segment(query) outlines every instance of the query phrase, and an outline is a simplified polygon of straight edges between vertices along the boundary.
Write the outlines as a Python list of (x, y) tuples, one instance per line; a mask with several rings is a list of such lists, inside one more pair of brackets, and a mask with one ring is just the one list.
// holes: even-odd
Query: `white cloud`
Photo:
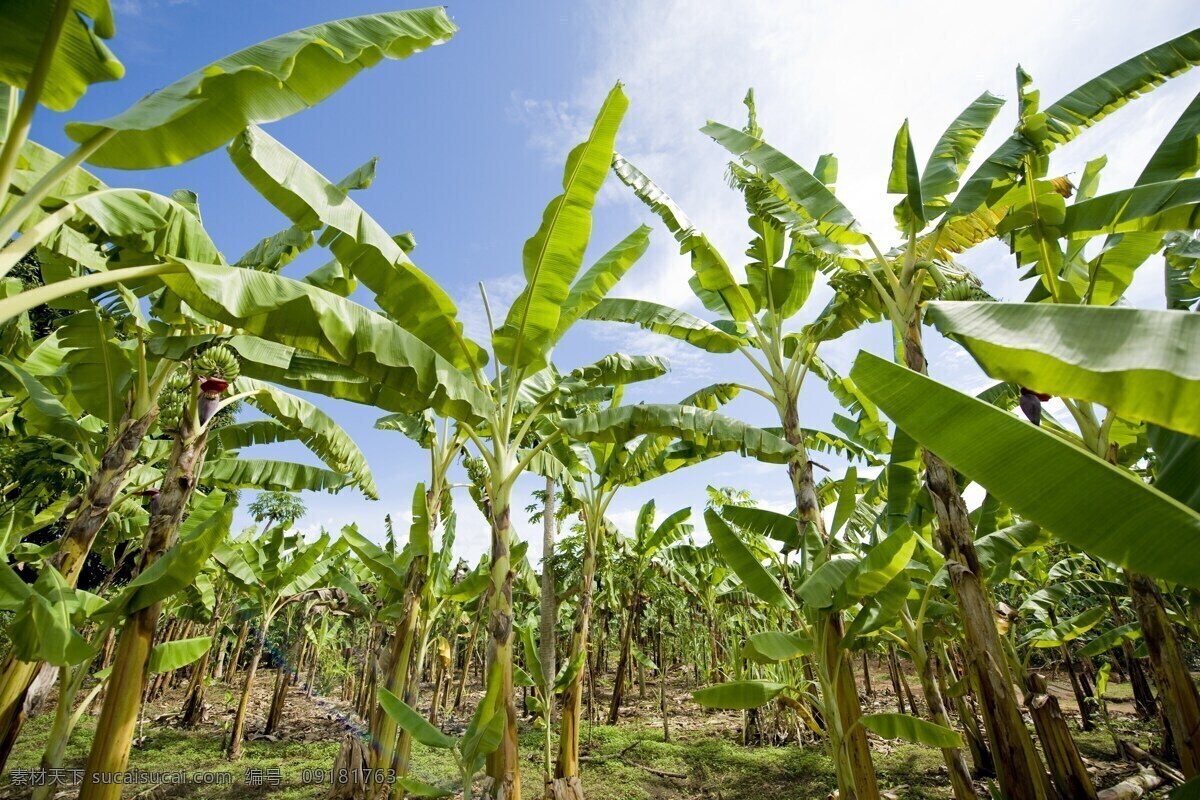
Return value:
[(529, 130), (529, 143), (535, 148), (540, 150), (548, 163), (561, 164), (566, 154), (573, 146), (586, 138), (589, 132), (591, 121), (581, 109), (563, 100), (537, 100), (513, 93), (508, 115)]

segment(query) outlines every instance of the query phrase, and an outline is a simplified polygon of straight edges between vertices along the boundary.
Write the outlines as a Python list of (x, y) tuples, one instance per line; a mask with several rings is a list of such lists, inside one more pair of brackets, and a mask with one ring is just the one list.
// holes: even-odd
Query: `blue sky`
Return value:
[[(1018, 61), (1036, 78), (1045, 104), (1118, 61), (1200, 24), (1200, 5), (1183, 0), (1042, 3), (1012, 0), (1002, 6), (947, 2), (780, 3), (664, 0), (505, 3), (469, 0), (448, 6), (461, 31), (450, 42), (402, 62), (383, 62), (316, 108), (267, 127), (270, 133), (335, 181), (371, 156), (380, 156), (377, 180), (356, 198), (389, 232), (413, 231), (419, 243), (413, 259), (454, 296), (469, 330), (481, 337), (485, 328), (475, 283), (484, 280), (494, 305), (506, 306), (522, 287), (520, 252), (548, 201), (559, 191), (564, 155), (584, 136), (607, 89), (622, 79), (631, 103), (617, 146), (679, 201), (735, 264), (747, 241), (744, 208), (723, 183), (724, 152), (696, 130), (709, 118), (740, 125), (745, 88), (754, 86), (767, 139), (804, 164), (831, 150), (840, 158), (839, 194), (879, 240), (891, 241), (893, 199), (884, 193), (893, 135), (907, 115), (921, 161), (950, 119), (985, 89), (1010, 99), (978, 153), (990, 152), (1013, 126), (1014, 69)], [(386, 2), (114, 0), (118, 31), (111, 45), (128, 69), (124, 81), (95, 86), (69, 114), (39, 113), (33, 137), (64, 151), (63, 122), (105, 118), (181, 75), (264, 38), (332, 18), (403, 8)], [(310, 510), (302, 527), (338, 529), (348, 521), (377, 536), (386, 512), (403, 525), (412, 491), (426, 464), (417, 448), (398, 434), (373, 430), (378, 411), (342, 402), (318, 400), (362, 446), (381, 490), (377, 503), (352, 494), (304, 496)], [(109, 184), (197, 191), (207, 228), (230, 261), (286, 222), (242, 180), (222, 149), (179, 167), (140, 173), (99, 171)], [(1110, 155), (1101, 190), (1128, 186), (1162, 136), (1200, 87), (1200, 74), (1188, 74), (1096, 127), (1055, 156), (1054, 171), (1076, 174), (1088, 157)], [(671, 401), (716, 380), (751, 380), (737, 356), (703, 356), (659, 337), (586, 322), (556, 350), (556, 362), (567, 369), (615, 351), (666, 355), (674, 366), (669, 377), (629, 392), (630, 400)], [(701, 311), (687, 290), (688, 267), (667, 232), (611, 177), (597, 202), (590, 259), (646, 221), (654, 227), (651, 249), (612, 295), (641, 297)], [(612, 505), (612, 518), (627, 528), (641, 503), (653, 496), (661, 510), (702, 505), (707, 483), (749, 489), (765, 504), (785, 509), (790, 494), (783, 469), (726, 457), (627, 491)], [(987, 245), (964, 259), (1001, 298), (1023, 298), (1011, 257), (999, 245)], [(967, 390), (988, 384), (962, 351), (931, 338), (934, 375)], [(889, 331), (877, 325), (822, 352), (835, 366), (846, 370), (860, 348), (886, 353)], [(462, 496), (456, 550), (473, 559), (487, 547), (486, 524)], [(1145, 265), (1128, 297), (1138, 306), (1161, 307), (1161, 266)], [(836, 406), (816, 384), (803, 397), (802, 424), (825, 429)], [(763, 402), (744, 395), (729, 408), (736, 415), (759, 424), (774, 424)], [(323, 262), (323, 253), (307, 253), (284, 273), (296, 276)], [(301, 449), (285, 444), (254, 455), (308, 459)], [(807, 313), (819, 311), (829, 294), (819, 286)], [(518, 509), (538, 480), (518, 486)], [(836, 458), (817, 458), (838, 471)]]

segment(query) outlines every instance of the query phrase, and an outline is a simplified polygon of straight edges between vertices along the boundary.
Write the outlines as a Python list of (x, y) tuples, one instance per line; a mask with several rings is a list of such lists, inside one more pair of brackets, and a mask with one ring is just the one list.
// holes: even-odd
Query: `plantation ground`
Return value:
[[(585, 724), (582, 739), (584, 782), (589, 797), (598, 800), (772, 800), (826, 797), (835, 785), (832, 764), (819, 748), (793, 745), (742, 747), (740, 714), (729, 712), (705, 712), (689, 700), (689, 687), (682, 678), (668, 686), (671, 741), (664, 744), (656, 692), (649, 687), (644, 701), (634, 687), (618, 727)], [(306, 774), (330, 768), (351, 719), (344, 704), (292, 691), (278, 739), (250, 738), (242, 760), (232, 764), (224, 758), (223, 732), (233, 714), (237, 693), (226, 684), (213, 684), (208, 690), (209, 723), (193, 731), (180, 730), (171, 718), (181, 705), (180, 690), (169, 691), (163, 700), (148, 704), (145, 724), (130, 760), (130, 768), (151, 773), (227, 773), (233, 782), (226, 785), (143, 785), (127, 788), (122, 797), (147, 799), (188, 798), (315, 800), (326, 796), (326, 787), (303, 783)], [(941, 753), (928, 747), (871, 739), (882, 789), (899, 798), (948, 798)], [(1116, 762), (1109, 734), (1100, 729), (1074, 735), (1101, 788), (1136, 770), (1132, 764)], [(1121, 737), (1149, 749), (1151, 728), (1134, 719), (1128, 684), (1110, 684), (1107, 696)], [(10, 762), (13, 771), (37, 767), (53, 717), (45, 713), (29, 721)], [(456, 777), (452, 761), (442, 753), (414, 743), (414, 777), (450, 788)], [(523, 776), (529, 798), (540, 797), (542, 730), (522, 727)], [(247, 728), (253, 737), (262, 727), (275, 675), (260, 672)], [(95, 726), (95, 717), (84, 717), (68, 749), (67, 768), (82, 768)], [(886, 671), (872, 672), (873, 696), (865, 699), (866, 711), (895, 711), (895, 701)], [(1057, 680), (1050, 685), (1073, 722), (1076, 712), (1068, 684)], [(13, 786), (11, 771), (0, 785), (0, 798), (28, 798), (33, 789)], [(274, 769), (280, 778), (278, 786), (247, 784), (257, 773), (267, 780)], [(607, 711), (607, 691), (595, 697), (598, 716)], [(445, 723), (451, 731), (465, 721), (451, 716)], [(75, 790), (64, 786), (57, 796), (74, 798)], [(473, 707), (473, 697), (463, 705)]]

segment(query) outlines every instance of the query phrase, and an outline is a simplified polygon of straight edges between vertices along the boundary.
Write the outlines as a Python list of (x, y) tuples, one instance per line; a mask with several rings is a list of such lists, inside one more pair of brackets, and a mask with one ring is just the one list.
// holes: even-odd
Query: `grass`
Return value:
[[(673, 715), (671, 741), (663, 742), (656, 701), (630, 699), (632, 714), (617, 727), (583, 724), (581, 750), (584, 760), (582, 778), (586, 796), (606, 800), (668, 800), (676, 797), (709, 800), (776, 800), (825, 797), (837, 787), (830, 758), (819, 746), (742, 746), (737, 735), (741, 720), (737, 712), (704, 712), (686, 701), (686, 688), (680, 688)], [(214, 685), (209, 692), (211, 724), (186, 732), (170, 723), (146, 723), (145, 740), (131, 755), (130, 768), (148, 773), (227, 773), (233, 782), (220, 785), (185, 784), (159, 788), (152, 798), (201, 798), (217, 800), (318, 800), (327, 797), (328, 785), (310, 782), (314, 775), (332, 768), (344, 731), (333, 704), (292, 693), (285, 714), (282, 741), (247, 740), (243, 758), (234, 764), (225, 759), (222, 725), (227, 724), (236, 695)], [(872, 737), (873, 759), (881, 789), (914, 800), (950, 798), (945, 767), (939, 750)], [(457, 791), (457, 771), (451, 754), (413, 743), (411, 778)], [(53, 715), (45, 714), (31, 720), (16, 745), (8, 768), (30, 770), (37, 766), (47, 741)], [(543, 731), (522, 725), (520, 742), (525, 796), (541, 797)], [(1102, 726), (1086, 734), (1071, 726), (1083, 757), (1106, 763), (1115, 758), (1111, 738)], [(82, 768), (94, 732), (95, 717), (84, 716), (65, 754), (67, 768)], [(1154, 725), (1123, 714), (1112, 720), (1122, 738), (1149, 749)], [(257, 730), (269, 699), (272, 680), (268, 672), (257, 685), (248, 730)], [(148, 710), (147, 718), (179, 709), (178, 691)], [(7, 786), (9, 780), (0, 778), (0, 797), (27, 798), (30, 790)], [(247, 785), (247, 776), (273, 774), (279, 775), (278, 785)], [(129, 798), (152, 787), (146, 784), (128, 787), (122, 796)]]
[[(225, 758), (222, 738), (211, 730), (190, 731), (147, 725), (145, 742), (132, 753), (128, 769), (159, 775), (182, 771), (190, 775), (197, 773), (229, 773), (232, 782), (225, 785), (206, 785), (196, 784), (175, 786), (157, 796), (176, 798), (223, 798), (266, 797), (272, 800), (306, 800), (325, 796), (320, 787), (302, 785), (302, 778), (308, 770), (330, 769), (340, 745), (335, 741), (313, 743), (254, 741), (246, 742), (243, 758), (234, 764)], [(48, 738), (52, 716), (47, 714), (30, 721), (14, 749), (9, 765), (12, 770), (36, 768)], [(95, 727), (95, 717), (83, 717), (68, 747), (65, 762), (68, 768), (83, 768)], [(259, 770), (264, 776), (271, 770), (279, 770), (280, 786), (251, 786), (244, 783), (249, 770)], [(126, 797), (151, 788), (150, 784), (142, 784), (124, 791)], [(13, 797), (26, 796), (14, 788)]]
[[(824, 796), (836, 786), (830, 760), (819, 749), (794, 747), (744, 747), (730, 737), (686, 731), (664, 744), (660, 728), (631, 722), (618, 727), (585, 725), (582, 745), (585, 758), (583, 781), (587, 796), (615, 800), (659, 800), (680, 797), (720, 797), (724, 800), (771, 800)], [(179, 771), (231, 774), (231, 785), (176, 785), (155, 794), (155, 798), (268, 798), (272, 800), (315, 800), (326, 796), (327, 786), (304, 784), (303, 777), (332, 766), (339, 746), (336, 740), (308, 743), (258, 740), (246, 742), (244, 758), (234, 764), (225, 759), (220, 733), (211, 728), (194, 731), (147, 725), (145, 742), (132, 752), (130, 768), (153, 774)], [(925, 747), (903, 745), (875, 755), (882, 788), (909, 786), (902, 796), (914, 798), (945, 798), (939, 752)], [(412, 777), (450, 789), (455, 787), (457, 773), (450, 754), (414, 743)], [(26, 770), (36, 767), (48, 736), (52, 716), (44, 715), (30, 720), (14, 751), (9, 767)], [(530, 729), (521, 734), (523, 776), (529, 796), (540, 796), (542, 731)], [(95, 728), (94, 718), (85, 716), (71, 741), (66, 758), (67, 767), (82, 767)], [(280, 785), (247, 785), (246, 778), (250, 770), (278, 770)], [(145, 784), (125, 790), (125, 798), (151, 787)], [(12, 797), (26, 797), (28, 790), (12, 788)], [(683, 779), (655, 773), (651, 770), (686, 775)]]

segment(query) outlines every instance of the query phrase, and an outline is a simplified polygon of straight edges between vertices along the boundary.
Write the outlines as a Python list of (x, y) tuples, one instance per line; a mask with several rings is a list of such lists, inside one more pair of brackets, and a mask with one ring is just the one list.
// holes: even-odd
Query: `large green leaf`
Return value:
[(72, 589), (57, 570), (47, 564), (41, 571), (30, 592), (26, 596), (23, 606), (14, 615), (8, 631), (17, 657), (27, 661), (43, 660), (55, 666), (69, 666), (80, 663), (92, 654), (93, 650), (86, 640), (76, 631), (72, 623), (72, 616), (77, 609), (77, 602)]
[(456, 584), (452, 588), (444, 597), (447, 601), (460, 603), (470, 601), (481, 595), (490, 585), (491, 580), (490, 573), (485, 569), (480, 569), (467, 576)]
[(738, 452), (769, 463), (785, 463), (795, 450), (786, 441), (763, 430), (723, 415), (693, 406), (661, 404), (641, 404), (614, 408), (572, 419), (558, 419), (555, 424), (568, 436), (584, 442), (625, 443), (642, 434), (656, 434), (675, 437), (716, 452)]
[(933, 220), (949, 205), (947, 198), (958, 189), (960, 178), (968, 165), (975, 149), (1003, 105), (1005, 101), (985, 91), (951, 122), (933, 149), (920, 178), (921, 195), (925, 205), (925, 220)]
[(376, 429), (398, 431), (424, 449), (432, 449), (436, 442), (436, 426), (431, 415), (425, 414), (416, 415), (412, 414), (395, 413), (379, 418), (375, 423)]
[(1138, 480), (1134, 475), (1008, 413), (864, 351), (859, 355), (851, 376), (881, 409), (911, 436), (1024, 516), (1080, 549), (1124, 567), (1193, 587), (1200, 584), (1200, 535), (1200, 515)]
[(751, 635), (741, 652), (742, 658), (747, 658), (761, 664), (778, 663), (811, 654), (814, 648), (812, 637), (801, 631), (787, 633), (779, 631), (765, 631)]
[(914, 225), (917, 231), (924, 227), (924, 205), (921, 183), (909, 127), (909, 122), (906, 118), (894, 140), (891, 169), (887, 185), (887, 192), (893, 194), (900, 194), (905, 196), (895, 208), (894, 215), (899, 229), (906, 232)]
[[(1040, 130), (1042, 148), (1047, 151), (1067, 142), (1114, 111), (1173, 77), (1181, 74), (1200, 62), (1200, 29), (1193, 30), (1124, 61), (1086, 82), (1058, 100), (1037, 116), (1045, 124)], [(1003, 143), (970, 177), (956, 196), (946, 215), (947, 220), (972, 214), (987, 200), (989, 194), (1002, 193), (1015, 182), (1025, 157), (1035, 150), (1035, 143), (1019, 131)]]
[(442, 7), (362, 16), (320, 24), (275, 37), (221, 59), (147, 96), (117, 116), (94, 123), (71, 122), (66, 127), (67, 136), (80, 143), (107, 132), (115, 132), (88, 160), (95, 165), (127, 169), (145, 169), (181, 163), (210, 151), (229, 141), (248, 125), (279, 120), (314, 105), (329, 96), (364, 69), (372, 67), (384, 58), (401, 59), (449, 39), (456, 30)]
[(600, 321), (612, 321), (636, 324), (647, 330), (686, 342), (709, 352), (718, 353), (732, 352), (738, 348), (738, 339), (700, 318), (664, 305), (637, 299), (609, 298), (600, 301), (584, 315), (585, 319)]
[(125, 400), (133, 375), (135, 353), (129, 348), (121, 346), (116, 336), (113, 321), (100, 313), (92, 306), (83, 311), (60, 320), (57, 328), (49, 338), (61, 350), (60, 373), (71, 396), (83, 410), (113, 425), (117, 424), (125, 409)]
[(793, 605), (776, 580), (762, 565), (759, 560), (731, 529), (715, 510), (710, 508), (705, 510), (705, 520), (707, 528), (722, 557), (750, 592), (766, 602), (783, 609), (791, 609)]
[(878, 713), (860, 716), (859, 722), (862, 726), (886, 739), (898, 739), (939, 748), (960, 748), (962, 744), (958, 733), (946, 727), (905, 714), (893, 713)]
[(453, 749), (456, 739), (443, 733), (427, 721), (423, 716), (386, 688), (381, 687), (378, 691), (378, 700), (381, 707), (393, 721), (412, 736), (414, 740), (429, 747), (441, 749)]
[(616, 352), (607, 356), (592, 364), (577, 368), (570, 373), (568, 380), (581, 382), (589, 386), (618, 386), (653, 379), (666, 374), (669, 370), (669, 363), (666, 359), (656, 356), (631, 356)]
[[(224, 258), (204, 228), (197, 210), (179, 193), (170, 197), (144, 190), (103, 188), (68, 200), (64, 203), (46, 203), (54, 212), (25, 231), (25, 236), (14, 245), (20, 246), (27, 236), (29, 244), (17, 252), (18, 256), (35, 244), (40, 244), (39, 257), (46, 267), (52, 253), (62, 256), (67, 262), (63, 266), (74, 272), (78, 266), (68, 263), (73, 259), (97, 269), (109, 268), (104, 258), (114, 246), (121, 262), (136, 263), (143, 260), (139, 256), (177, 257), (208, 263), (224, 263)], [(79, 247), (100, 247), (100, 261), (91, 263), (79, 258)], [(7, 271), (12, 263), (0, 261), (0, 267)]]
[[(1132, 232), (1107, 238), (1100, 253), (1089, 262), (1089, 303), (1095, 305), (1110, 305), (1120, 297), (1132, 282), (1134, 271), (1162, 246), (1164, 236), (1161, 232)], [(1199, 93), (1168, 132), (1135, 182), (1136, 186), (1194, 176), (1200, 165), (1200, 95)]]
[(979, 536), (976, 540), (976, 550), (980, 565), (989, 581), (996, 583), (1003, 581), (1010, 573), (1014, 561), (1021, 555), (1043, 549), (1050, 543), (1050, 536), (1035, 524), (1028, 522), (1022, 522)]
[(1155, 425), (1148, 425), (1146, 432), (1156, 460), (1155, 488), (1200, 513), (1200, 482), (1195, 479), (1200, 473), (1200, 438), (1165, 429)]
[(367, 496), (373, 499), (378, 497), (374, 481), (364, 455), (350, 436), (334, 420), (313, 404), (302, 398), (282, 391), (273, 386), (241, 376), (235, 383), (235, 392), (254, 391), (254, 395), (248, 399), (255, 407), (279, 421), (335, 472), (349, 475)]
[(424, 798), (441, 798), (454, 796), (455, 792), (409, 777), (399, 777), (396, 781), (410, 796)]
[(591, 211), (612, 159), (616, 133), (629, 103), (618, 83), (609, 93), (596, 119), (588, 139), (571, 151), (566, 163), (563, 179), (563, 192), (546, 206), (540, 228), (524, 245), (523, 264), (526, 286), (510, 308), (504, 323), (495, 331), (493, 339), (497, 356), (504, 365), (519, 368), (542, 365), (559, 332), (560, 317), (583, 259), (591, 232), (592, 218)]
[(1109, 612), (1109, 608), (1104, 605), (1097, 605), (1060, 622), (1049, 629), (1037, 630), (1030, 633), (1029, 640), (1030, 646), (1036, 648), (1047, 648), (1056, 647), (1079, 638), (1104, 619)]
[(196, 576), (203, 568), (212, 553), (228, 534), (235, 504), (227, 503), (224, 492), (216, 490), (194, 504), (191, 514), (181, 527), (177, 543), (148, 568), (124, 586), (121, 592), (105, 606), (101, 613), (114, 616), (127, 616), (171, 596), (194, 582)]
[(11, 381), (5, 376), (0, 378), (0, 384), (10, 396), (23, 400), (20, 414), (26, 422), (28, 433), (42, 432), (66, 441), (87, 445), (87, 433), (58, 398), (51, 393), (42, 382), (21, 367), (5, 358), (0, 357), (0, 369), (8, 372), (15, 380)]
[[(54, 111), (69, 111), (92, 83), (121, 79), (125, 69), (102, 40), (114, 37), (115, 27), (109, 0), (72, 0), (39, 101)], [(57, 2), (45, 0), (40, 2), (7, 2), (0, 6), (0, 30), (4, 30), (5, 46), (0, 52), (0, 85), (7, 84), (22, 89), (26, 88), (56, 8)]]
[(1168, 132), (1137, 179), (1137, 185), (1171, 180), (1189, 176), (1195, 172), (1200, 162), (1200, 94), (1197, 94)]
[(892, 449), (885, 471), (887, 486), (886, 511), (887, 529), (891, 533), (908, 521), (914, 503), (921, 487), (919, 478), (920, 462), (919, 446), (902, 430), (896, 429), (892, 439)]
[(482, 348), (465, 338), (454, 302), (430, 277), (420, 270), (385, 230), (342, 190), (261, 129), (250, 127), (234, 140), (228, 149), (231, 159), (250, 184), (303, 231), (326, 230), (322, 237), (343, 267), (374, 292), (376, 302), (398, 324), (416, 336), (457, 367), (482, 366), (488, 360)]
[(1045, 109), (1049, 138), (1060, 145), (1071, 140), (1085, 128), (1089, 127), (1133, 99), (1154, 89), (1168, 79), (1179, 75), (1200, 63), (1200, 28), (1188, 32), (1147, 50), (1109, 69), (1078, 87)]
[(184, 272), (162, 276), (172, 291), (201, 313), (264, 339), (289, 345), (345, 366), (375, 382), (374, 394), (386, 386), (396, 403), (388, 410), (415, 412), (431, 407), (454, 419), (474, 419), (489, 401), (468, 377), (403, 328), (354, 302), (297, 281), (267, 273), (178, 261)]
[(825, 185), (803, 167), (765, 142), (736, 129), (717, 123), (710, 122), (701, 130), (736, 156), (756, 166), (776, 181), (791, 200), (806, 211), (815, 221), (852, 231), (858, 230), (856, 218)]
[[(12, 185), (15, 190), (0, 198), (0, 210), (7, 212), (37, 183), (62, 162), (62, 155), (31, 140), (26, 140), (19, 153), (12, 177)], [(80, 166), (67, 171), (48, 190), (48, 197), (62, 198), (75, 196), (106, 187), (105, 183)], [(39, 208), (32, 208), (21, 227), (22, 233), (44, 218), (49, 213)]]
[(884, 538), (876, 545), (856, 564), (854, 569), (839, 588), (839, 596), (842, 600), (842, 605), (873, 595), (889, 584), (908, 564), (917, 545), (916, 536), (909, 527), (902, 527)]
[(784, 553), (800, 549), (799, 530), (796, 517), (767, 509), (745, 506), (725, 505), (721, 511), (722, 516), (733, 525), (752, 533), (768, 537), (783, 544)]
[(743, 321), (748, 320), (753, 312), (753, 303), (739, 285), (722, 256), (673, 200), (647, 176), (617, 153), (612, 160), (612, 169), (620, 180), (633, 190), (636, 196), (661, 218), (680, 244), (680, 253), (689, 255), (694, 275), (690, 282), (693, 289), (708, 310)]
[(693, 697), (697, 703), (706, 708), (733, 709), (753, 709), (764, 705), (772, 700), (787, 688), (785, 684), (762, 681), (749, 680), (728, 682), (693, 691)]
[(1083, 658), (1089, 658), (1097, 656), (1107, 651), (1120, 646), (1122, 642), (1127, 640), (1131, 641), (1141, 637), (1140, 623), (1133, 622), (1112, 628), (1098, 635), (1079, 650), (1078, 655)]
[[(329, 547), (330, 535), (323, 530), (321, 536), (312, 543), (298, 542), (281, 572), (280, 579), (285, 582), (279, 589), (279, 595), (284, 598), (293, 598), (313, 588), (323, 579), (333, 565), (336, 550)], [(342, 538), (337, 544), (344, 549), (347, 545)]]
[(1194, 435), (1200, 435), (1200, 358), (1200, 315), (1181, 311), (1144, 310), (1131, 308), (1022, 303), (954, 302), (930, 304), (926, 315), (941, 332), (962, 344), (990, 376), (1031, 388), (1035, 391), (1099, 403), (1125, 416), (1154, 423)]
[(546, 687), (547, 683), (544, 673), (537, 644), (533, 637), (534, 625), (530, 623), (520, 627), (518, 632), (520, 640), (524, 648), (525, 662), (533, 681), (531, 685), (536, 687), (541, 691)]
[(212, 640), (211, 635), (198, 637), (161, 642), (152, 648), (149, 660), (148, 673), (155, 674), (172, 671), (192, 663), (202, 656), (209, 650)]
[(359, 533), (355, 525), (351, 524), (343, 527), (341, 535), (350, 548), (369, 569), (386, 584), (392, 588), (401, 591), (405, 589), (406, 569), (398, 560), (390, 555), (376, 544)]
[(563, 308), (554, 337), (555, 341), (559, 340), (573, 324), (603, 301), (607, 294), (645, 251), (649, 243), (650, 227), (642, 225), (601, 257), (572, 287)]
[[(387, 385), (349, 367), (290, 346), (247, 335), (236, 335), (224, 341), (239, 354), (244, 375), (295, 389), (372, 406), (384, 410), (397, 411), (404, 409), (413, 410), (412, 398), (398, 392)], [(151, 342), (151, 348), (157, 347), (163, 340), (156, 339)]]
[(692, 530), (692, 525), (687, 522), (691, 515), (692, 507), (685, 507), (674, 512), (659, 524), (657, 528), (643, 540), (641, 549), (643, 557), (647, 558), (652, 557), (661, 549), (669, 546), (683, 536), (689, 534)]
[(1084, 237), (1102, 234), (1179, 231), (1193, 230), (1200, 227), (1200, 178), (1188, 178), (1141, 185), (1096, 197), (1067, 206), (1065, 218), (1059, 228), (1063, 234), (1073, 237)]
[[(847, 579), (854, 571), (859, 561), (847, 555), (840, 555), (827, 560), (814, 570), (796, 591), (796, 596), (804, 605), (819, 609), (829, 609), (837, 606), (841, 590)], [(844, 607), (849, 604), (844, 598), (840, 606)]]
[(298, 463), (265, 459), (235, 458), (207, 460), (202, 467), (201, 482), (228, 490), (241, 489), (254, 489), (266, 491), (323, 491), (336, 492), (350, 483), (349, 477), (341, 473)]
[(267, 444), (298, 439), (301, 434), (273, 419), (260, 419), (250, 421), (227, 424), (210, 432), (209, 442), (218, 441), (222, 447), (228, 450), (235, 450), (256, 445)]
[[(277, 272), (299, 255), (317, 242), (311, 231), (294, 224), (261, 240), (235, 262), (235, 266)], [(346, 192), (367, 188), (374, 179), (378, 159), (375, 157), (357, 168), (335, 185), (338, 190)], [(335, 260), (311, 273), (305, 280), (318, 286), (322, 282), (333, 283), (336, 275), (345, 278), (341, 265)], [(351, 276), (346, 285), (357, 284)], [(343, 296), (350, 294), (346, 291)]]
[(858, 481), (857, 468), (852, 466), (847, 471), (839, 488), (834, 514), (829, 529), (830, 536), (835, 536), (842, 527), (850, 518), (857, 504), (857, 493)]

